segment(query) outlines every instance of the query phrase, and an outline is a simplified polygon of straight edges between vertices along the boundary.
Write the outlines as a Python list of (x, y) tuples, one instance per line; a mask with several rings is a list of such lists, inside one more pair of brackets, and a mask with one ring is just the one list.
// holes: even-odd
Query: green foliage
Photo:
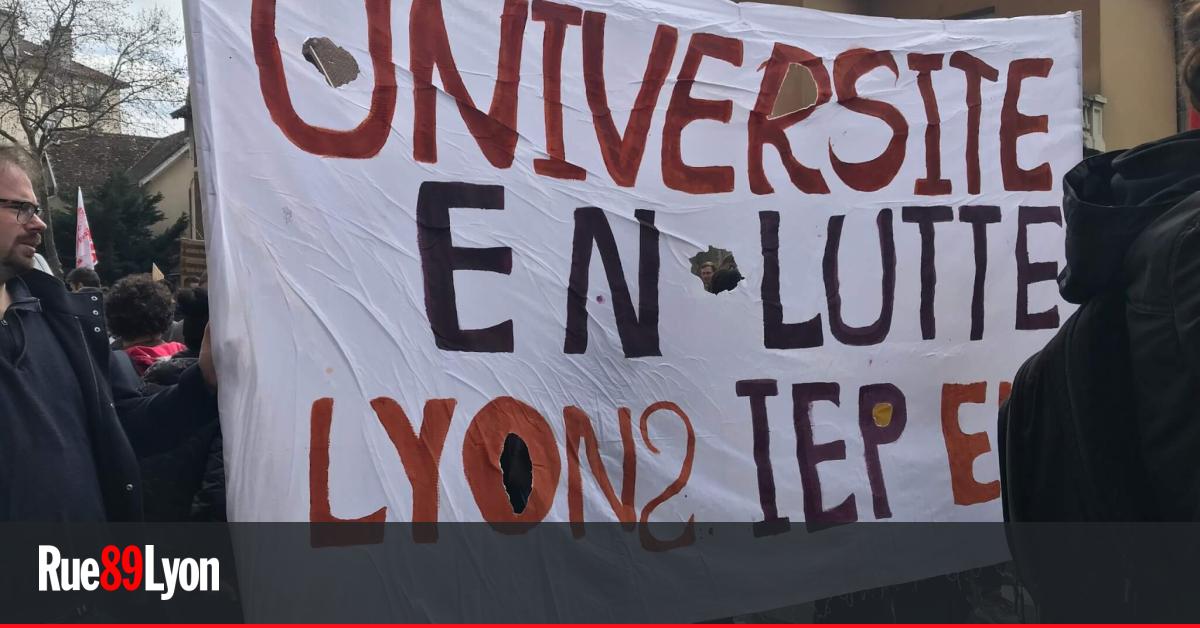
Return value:
[[(96, 269), (105, 286), (129, 274), (150, 272), (151, 264), (156, 264), (166, 274), (178, 267), (179, 239), (188, 226), (187, 215), (181, 216), (173, 225), (160, 235), (153, 235), (152, 228), (165, 217), (158, 207), (162, 194), (147, 195), (123, 173), (115, 172), (90, 197), (85, 190), (85, 207), (99, 262)], [(74, 209), (76, 194), (72, 191), (62, 199), (73, 209), (55, 215), (55, 236), (64, 269), (75, 268), (75, 244), (76, 218)]]

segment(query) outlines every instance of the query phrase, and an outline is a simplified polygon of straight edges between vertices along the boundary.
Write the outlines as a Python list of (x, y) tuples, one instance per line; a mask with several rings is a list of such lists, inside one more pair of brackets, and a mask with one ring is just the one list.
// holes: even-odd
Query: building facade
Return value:
[(1187, 127), (1187, 112), (1177, 78), (1179, 0), (760, 0), (774, 3), (831, 11), (910, 19), (981, 19), (1080, 12), (1083, 26), (1083, 93), (1086, 148), (1095, 151), (1128, 148), (1175, 133)]
[[(118, 135), (122, 133), (123, 122), (120, 107), (120, 91), (127, 85), (105, 73), (78, 62), (75, 58), (75, 42), (71, 27), (54, 26), (40, 44), (27, 39), (22, 31), (20, 15), (9, 9), (0, 9), (0, 55), (6, 56), (0, 89), (14, 90), (23, 87), (12, 83), (38, 84), (38, 92), (24, 112), (27, 116), (49, 114), (48, 124), (60, 127), (89, 127), (96, 133)], [(0, 104), (0, 132), (27, 142), (27, 131), (21, 124), (19, 111), (13, 106)], [(6, 103), (17, 102), (17, 95), (8, 93)], [(61, 110), (57, 115), (51, 112), (57, 107)], [(71, 103), (71, 107), (61, 107), (65, 103)], [(91, 106), (79, 107), (85, 103)]]
[[(181, 131), (161, 139), (140, 159), (128, 171), (130, 178), (149, 195), (162, 194), (162, 199), (157, 207), (165, 216), (154, 228), (154, 234), (160, 234), (176, 223), (181, 216), (187, 216), (191, 220), (192, 216), (190, 187), (194, 168), (191, 156), (190, 143), (186, 132)], [(190, 228), (183, 235), (190, 238)]]

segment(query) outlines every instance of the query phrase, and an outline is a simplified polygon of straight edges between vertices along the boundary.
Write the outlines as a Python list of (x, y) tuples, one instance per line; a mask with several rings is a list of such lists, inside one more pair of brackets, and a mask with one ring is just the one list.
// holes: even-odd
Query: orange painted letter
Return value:
[(619, 408), (618, 413), (623, 449), (623, 465), (622, 492), (619, 500), (601, 460), (597, 439), (590, 418), (582, 409), (570, 405), (563, 410), (566, 429), (568, 474), (568, 509), (573, 535), (577, 538), (584, 536), (582, 476), (579, 449), (582, 441), (591, 471), (618, 519), (627, 529), (631, 529), (636, 517), (634, 502), (636, 479), (636, 456), (632, 430), (632, 420), (629, 408)]
[[(322, 398), (313, 402), (310, 419), (310, 458), (309, 477), (310, 499), (310, 523), (354, 522), (359, 523), (382, 523), (386, 517), (386, 506), (380, 508), (372, 514), (357, 518), (345, 519), (333, 515), (331, 510), (329, 483), (330, 453), (330, 437), (334, 399)], [(364, 534), (334, 534), (327, 528), (312, 528), (311, 543), (312, 547), (350, 545), (377, 544), (383, 541), (383, 527), (372, 526), (358, 531)]]
[(664, 551), (693, 544), (695, 540), (694, 523), (694, 515), (690, 516), (683, 533), (677, 538), (665, 541), (655, 538), (651, 533), (648, 525), (649, 515), (660, 505), (681, 491), (690, 477), (695, 453), (695, 435), (689, 418), (678, 405), (671, 402), (657, 402), (648, 407), (640, 417), (640, 429), (643, 440), (652, 453), (657, 454), (661, 452), (650, 440), (648, 429), (648, 419), (655, 413), (662, 410), (673, 412), (680, 418), (686, 430), (687, 438), (685, 455), (681, 469), (676, 479), (657, 497), (648, 502), (641, 513), (639, 530), (641, 542), (644, 548), (650, 551)]
[(986, 433), (963, 434), (959, 421), (959, 408), (965, 404), (980, 404), (986, 401), (987, 384), (981, 382), (967, 385), (947, 384), (943, 386), (941, 413), (942, 428), (945, 439), (951, 474), (952, 487), (955, 504), (969, 505), (987, 502), (1000, 497), (1000, 484), (998, 480), (983, 484), (977, 482), (972, 471), (975, 459), (991, 450), (990, 441)]
[[(554, 433), (542, 415), (529, 405), (510, 397), (501, 397), (491, 401), (477, 413), (467, 431), (463, 448), (463, 464), (467, 480), (483, 517), (499, 531), (508, 534), (521, 534), (538, 523), (548, 514), (556, 492), (561, 469), (561, 464)], [(504, 488), (500, 457), (506, 438), (511, 433), (522, 439), (526, 444), (532, 464), (532, 488), (526, 508), (519, 514), (515, 513)]]
[[(456, 401), (452, 399), (433, 399), (426, 402), (419, 436), (415, 433), (407, 416), (399, 404), (390, 398), (380, 397), (370, 403), (401, 459), (412, 488), (413, 501), (412, 522), (416, 524), (436, 524), (438, 517), (438, 495), (439, 473), (438, 466)], [(419, 525), (413, 528), (414, 539), (418, 542), (434, 542), (438, 539), (436, 525), (425, 526)]]

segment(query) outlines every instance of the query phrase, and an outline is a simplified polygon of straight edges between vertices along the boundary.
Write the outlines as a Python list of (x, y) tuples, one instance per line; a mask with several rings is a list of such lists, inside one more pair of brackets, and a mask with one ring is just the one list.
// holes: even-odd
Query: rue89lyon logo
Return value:
[(162, 558), (155, 562), (155, 545), (129, 545), (122, 548), (112, 545), (102, 548), (99, 558), (64, 558), (57, 547), (50, 545), (39, 545), (38, 591), (93, 591), (100, 590), (112, 592), (117, 590), (159, 592), (161, 600), (170, 600), (176, 592), (219, 591), (219, 558)]

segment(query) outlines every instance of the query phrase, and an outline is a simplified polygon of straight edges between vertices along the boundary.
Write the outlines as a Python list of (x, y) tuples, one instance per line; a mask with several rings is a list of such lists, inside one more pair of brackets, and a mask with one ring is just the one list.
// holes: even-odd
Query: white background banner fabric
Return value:
[[(1079, 16), (944, 22), (901, 21), (714, 0), (571, 1), (483, 0), (350, 1), (196, 0), (188, 3), (194, 105), (205, 198), (230, 514), (239, 521), (760, 522), (763, 534), (807, 521), (811, 528), (855, 521), (997, 521), (1001, 514), (995, 420), (998, 405), (1020, 363), (1041, 347), (1070, 312), (1053, 282), (1062, 262), (1061, 176), (1081, 155)], [(527, 443), (533, 468), (528, 506), (516, 514), (501, 482), (500, 451), (510, 432)], [(733, 289), (713, 294), (695, 272), (711, 246), (732, 253), (742, 279)], [(776, 102), (791, 67), (810, 71), (812, 107), (779, 112)], [(686, 534), (645, 540), (647, 550), (687, 545)]]

